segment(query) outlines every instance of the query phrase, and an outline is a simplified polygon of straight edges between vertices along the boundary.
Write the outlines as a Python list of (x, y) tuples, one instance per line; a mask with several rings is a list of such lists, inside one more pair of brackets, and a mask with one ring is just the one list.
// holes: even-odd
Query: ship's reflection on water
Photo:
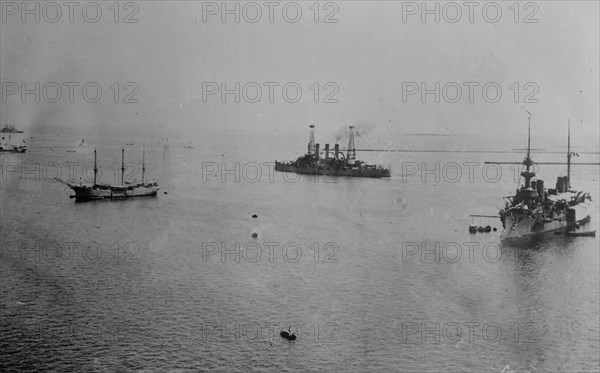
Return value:
[(573, 302), (569, 294), (580, 293), (582, 287), (593, 289), (593, 285), (589, 278), (585, 278), (580, 271), (585, 260), (579, 251), (586, 243), (573, 238), (551, 233), (534, 236), (514, 242), (503, 242), (502, 248), (507, 254), (503, 263), (507, 271), (512, 271), (514, 283), (514, 302), (516, 319), (512, 333), (514, 354), (519, 356), (519, 362), (510, 362), (514, 366), (518, 366), (520, 371), (575, 371), (578, 364), (577, 357), (571, 357), (560, 362), (553, 358), (558, 350), (563, 351), (567, 355), (579, 354), (579, 348), (592, 341), (580, 335), (578, 330), (590, 328), (597, 331), (597, 325), (587, 323), (578, 317), (585, 313), (592, 314), (598, 310), (592, 299), (583, 297)]

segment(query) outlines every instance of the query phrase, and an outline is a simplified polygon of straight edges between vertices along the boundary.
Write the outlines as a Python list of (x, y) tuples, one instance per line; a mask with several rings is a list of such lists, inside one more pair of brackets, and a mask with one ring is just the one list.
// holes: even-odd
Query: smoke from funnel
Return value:
[[(368, 135), (376, 126), (373, 124), (363, 122), (363, 123), (354, 124), (354, 131), (356, 137), (362, 137)], [(335, 141), (338, 142), (344, 138), (348, 138), (350, 133), (348, 126), (344, 126), (338, 130), (335, 135)]]

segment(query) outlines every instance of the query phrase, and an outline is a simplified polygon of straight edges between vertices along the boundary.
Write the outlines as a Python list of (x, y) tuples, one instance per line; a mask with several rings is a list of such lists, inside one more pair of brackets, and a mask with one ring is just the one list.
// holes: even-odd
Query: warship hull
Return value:
[(390, 171), (386, 169), (376, 168), (356, 168), (338, 169), (318, 167), (299, 167), (277, 162), (275, 163), (275, 171), (286, 172), (292, 172), (298, 174), (316, 175), (333, 176), (354, 177), (379, 178), (390, 177)]
[(586, 222), (590, 219), (588, 211), (590, 206), (588, 202), (569, 207), (574, 211), (574, 218), (570, 222), (567, 218), (566, 214), (561, 214), (552, 219), (542, 219), (527, 215), (517, 215), (510, 214), (505, 216), (503, 221), (504, 229), (500, 237), (503, 240), (516, 240), (526, 238), (532, 238), (545, 235), (544, 234), (564, 231), (565, 232), (579, 224)]

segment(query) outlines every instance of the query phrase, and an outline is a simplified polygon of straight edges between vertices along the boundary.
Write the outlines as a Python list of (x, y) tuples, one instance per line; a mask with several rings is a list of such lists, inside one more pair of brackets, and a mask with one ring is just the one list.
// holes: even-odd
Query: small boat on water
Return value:
[(286, 339), (291, 340), (296, 340), (296, 336), (292, 332), (288, 330), (288, 331), (283, 330), (280, 332), (280, 336)]

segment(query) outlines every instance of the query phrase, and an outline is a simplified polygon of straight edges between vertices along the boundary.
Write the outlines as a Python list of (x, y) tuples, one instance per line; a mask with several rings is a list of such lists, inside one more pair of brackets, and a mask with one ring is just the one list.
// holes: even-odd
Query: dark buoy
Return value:
[(257, 218), (258, 217), (255, 213), (254, 215), (253, 213), (252, 218)]
[(484, 232), (484, 227), (482, 226), (478, 226), (477, 230), (479, 230), (477, 231), (481, 233)]
[(497, 230), (496, 226), (495, 228), (494, 226), (493, 231), (496, 232)]
[(168, 195), (167, 191), (164, 191), (165, 196), (167, 193)]
[(255, 232), (254, 233), (253, 232), (251, 236), (253, 237), (251, 238), (257, 238), (258, 236), (259, 235)]
[(472, 233), (476, 233), (477, 231), (477, 226), (473, 224), (469, 225), (469, 232)]
[(491, 232), (491, 225), (490, 227), (489, 225), (485, 227), (485, 232)]

